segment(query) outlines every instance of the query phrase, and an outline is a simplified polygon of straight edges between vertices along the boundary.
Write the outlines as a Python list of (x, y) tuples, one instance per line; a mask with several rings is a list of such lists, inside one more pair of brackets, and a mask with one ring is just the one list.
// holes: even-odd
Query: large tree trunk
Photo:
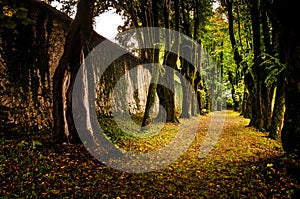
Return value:
[[(182, 94), (182, 109), (181, 118), (190, 118), (191, 116), (191, 94), (192, 92), (190, 84), (192, 80), (191, 81), (191, 77), (189, 77), (189, 73), (190, 67), (189, 63), (183, 59), (181, 59), (182, 68), (181, 72), (182, 74), (181, 78)], [(188, 51), (188, 50), (189, 49), (185, 50)]]
[(199, 88), (200, 90), (201, 77), (199, 72), (197, 72), (195, 76), (194, 85), (194, 89), (193, 87), (195, 94), (192, 96), (194, 97), (193, 102), (193, 112), (195, 113), (191, 114), (195, 116), (199, 114), (200, 114), (200, 113), (202, 106), (202, 98)]
[(239, 51), (237, 47), (236, 40), (234, 34), (234, 19), (233, 15), (232, 0), (225, 0), (226, 4), (228, 17), (228, 29), (231, 43), (233, 51), (234, 51), (234, 57), (235, 63), (237, 67), (238, 68), (239, 68), (242, 61), (243, 61), (241, 56), (240, 55)]
[[(155, 103), (156, 92), (159, 75), (159, 69), (157, 66), (159, 63), (159, 50), (157, 46), (156, 49), (147, 51), (147, 55), (146, 60), (151, 61), (148, 63), (153, 63), (153, 65), (151, 69), (151, 82), (152, 82), (149, 86), (146, 105), (144, 114), (142, 122), (142, 127), (146, 127), (147, 126), (151, 123), (150, 112), (151, 108)], [(145, 24), (144, 22), (145, 26), (151, 26), (158, 27), (158, 15), (157, 11), (158, 7), (158, 3), (157, 0), (152, 0), (152, 6), (148, 11), (147, 13), (151, 12), (150, 13), (148, 17), (144, 17), (149, 19)], [(152, 42), (159, 43), (159, 37), (158, 33), (154, 33), (154, 35), (150, 35), (152, 34), (150, 33), (144, 37), (144, 42)]]
[(285, 1), (275, 0), (272, 6), (272, 10), (271, 10), (273, 18), (272, 19), (275, 24), (279, 22), (280, 30), (280, 34), (279, 38), (281, 51), (279, 52), (283, 54), (283, 58), (282, 62), (286, 64), (286, 75), (287, 83), (285, 91), (286, 103), (285, 102), (286, 108), (284, 119), (284, 123), (283, 128), (281, 133), (281, 137), (283, 148), (287, 153), (294, 153), (300, 156), (300, 74), (300, 33), (299, 29), (297, 25), (300, 17), (300, 13), (297, 6), (295, 6), (294, 1), (289, 0)]
[[(276, 139), (281, 131), (282, 129), (284, 115), (285, 109), (285, 95), (286, 77), (285, 70), (277, 77), (276, 88), (275, 99), (271, 124), (269, 131), (269, 138)], [(271, 20), (272, 24), (272, 40), (273, 52), (274, 56), (281, 56), (279, 60), (284, 61), (285, 60), (284, 55), (280, 50), (280, 29), (277, 23), (278, 22), (272, 22)]]
[[(190, 118), (191, 116), (191, 93), (192, 91), (190, 85), (192, 85), (193, 78), (191, 75), (191, 70), (193, 70), (191, 64), (185, 60), (181, 57), (181, 68), (182, 66), (181, 72), (182, 76), (181, 76), (182, 96), (182, 110), (181, 117), (184, 118)], [(180, 1), (181, 5), (181, 11), (183, 22), (183, 31), (187, 36), (192, 38), (192, 35), (190, 31), (190, 27), (189, 14), (186, 8), (188, 6), (183, 2), (185, 1)], [(192, 52), (191, 48), (187, 46), (182, 46), (181, 48), (186, 54), (191, 56), (189, 60), (192, 60), (192, 54), (195, 52)], [(184, 78), (186, 79), (184, 81), (183, 77)]]
[[(178, 56), (176, 52), (178, 52), (178, 49), (173, 49), (175, 53), (165, 51), (164, 58), (164, 65), (168, 66), (170, 66), (166, 68), (166, 72), (164, 76), (160, 76), (160, 81), (165, 81), (164, 83), (169, 86), (167, 88), (161, 85), (157, 85), (157, 93), (159, 98), (160, 104), (165, 109), (166, 113), (166, 122), (170, 122), (174, 123), (179, 121), (178, 120), (176, 116), (175, 107), (175, 93), (172, 91), (175, 91), (175, 82), (174, 78), (175, 74), (174, 72), (176, 68), (176, 64)], [(170, 0), (165, 0), (164, 5), (164, 21), (166, 30), (170, 29), (170, 15), (169, 13), (171, 9), (170, 8)], [(166, 32), (166, 44), (165, 42), (166, 49), (170, 49), (171, 41), (176, 41), (173, 43), (177, 44), (179, 41), (178, 35), (175, 35), (175, 38), (169, 38), (171, 35)], [(179, 19), (178, 15), (179, 11), (178, 4), (173, 6), (175, 6), (175, 29), (179, 29)], [(158, 118), (159, 117), (160, 118), (164, 112), (160, 107)], [(171, 47), (174, 48), (174, 46)]]
[(252, 102), (251, 103), (251, 98), (248, 92), (244, 91), (242, 106), (241, 111), (242, 109), (241, 115), (245, 118), (249, 118), (250, 120), (251, 116), (251, 110), (252, 110), (251, 106)]
[[(159, 98), (160, 104), (165, 109), (166, 113), (166, 122), (171, 122), (173, 123), (178, 122), (175, 111), (175, 82), (174, 78), (175, 74), (174, 73), (174, 69), (176, 66), (177, 55), (172, 54), (170, 53), (167, 57), (165, 63), (165, 65), (170, 66), (165, 69), (166, 71), (166, 75), (159, 77), (162, 79), (159, 81), (164, 81), (164, 83), (169, 87), (167, 88), (162, 85), (158, 85), (157, 88), (157, 93)], [(159, 117), (161, 117), (162, 113), (161, 108), (159, 112)]]
[[(64, 48), (64, 52), (61, 58), (58, 66), (54, 74), (53, 83), (53, 108), (54, 130), (55, 141), (58, 143), (66, 142), (79, 143), (80, 140), (75, 127), (72, 115), (72, 95), (73, 87), (76, 75), (78, 70), (80, 66), (80, 57), (83, 51), (86, 56), (88, 53), (88, 43), (92, 33), (93, 1), (79, 1), (77, 8), (77, 13), (74, 19), (70, 25), (67, 35)], [(67, 69), (70, 74), (70, 83), (68, 88), (63, 89), (63, 82)], [(65, 105), (66, 107), (66, 112), (64, 112), (64, 105), (63, 98), (64, 94), (66, 101)], [(67, 128), (67, 133), (65, 130), (65, 125)], [(66, 92), (62, 91), (66, 90)]]
[(246, 98), (245, 109), (243, 115), (246, 118), (252, 119), (252, 110), (253, 94), (252, 92), (254, 87), (253, 77), (252, 79), (252, 74), (249, 72), (247, 72), (244, 78), (245, 86), (249, 93), (248, 92), (247, 99), (245, 96), (247, 95), (244, 95), (244, 101)]
[(253, 101), (252, 102), (252, 117), (249, 125), (254, 127), (258, 129), (262, 129), (264, 124), (263, 121), (263, 114), (262, 105), (263, 107), (262, 101), (263, 95), (262, 97), (263, 76), (261, 66), (260, 66), (262, 61), (260, 55), (261, 57), (261, 46), (260, 21), (258, 3), (256, 0), (250, 0), (250, 6), (251, 16), (253, 35), (254, 60), (254, 65), (253, 63), (252, 69), (254, 81), (254, 86), (252, 92)]
[[(273, 82), (266, 84), (264, 81), (262, 88), (262, 94), (263, 96), (262, 101), (263, 105), (262, 107), (263, 111), (264, 129), (268, 130), (269, 131), (271, 126), (272, 116), (272, 102), (274, 94), (275, 86)], [(272, 45), (270, 34), (270, 28), (269, 21), (267, 17), (266, 8), (266, 4), (263, 2), (261, 2), (260, 7), (261, 15), (261, 19), (263, 39), (264, 43), (265, 53), (271, 56), (277, 56), (273, 54), (276, 52), (276, 49), (272, 49)], [(269, 64), (265, 64), (265, 67), (263, 68), (264, 72), (263, 75), (264, 73), (263, 79), (266, 79), (269, 74), (268, 70), (265, 69), (269, 67)]]
[(64, 53), (60, 59), (59, 64), (55, 71), (53, 79), (53, 118), (54, 122), (53, 127), (53, 133), (54, 139), (56, 143), (61, 143), (69, 141), (67, 135), (65, 131), (64, 107), (63, 96), (66, 93), (63, 93), (63, 84), (66, 72), (68, 68), (74, 59), (73, 59), (72, 55), (77, 54), (79, 48), (78, 43), (80, 40), (78, 42), (79, 36), (79, 24), (72, 22), (68, 31), (66, 38), (64, 49)]
[[(72, 109), (72, 94), (76, 76), (79, 69), (82, 63), (80, 60), (80, 57), (84, 58), (90, 52), (89, 45), (92, 35), (93, 27), (92, 29), (93, 17), (93, 1), (80, 1), (78, 4), (78, 10), (77, 14), (79, 19), (78, 21), (79, 25), (79, 34), (80, 38), (79, 45), (79, 51), (76, 51), (75, 58), (71, 59), (70, 78), (70, 84), (66, 94), (67, 104), (67, 119), (68, 129), (70, 136), (70, 141), (73, 143), (80, 143), (81, 141), (79, 137), (73, 120)], [(86, 117), (90, 117), (87, 114)]]
[(235, 80), (231, 71), (229, 71), (228, 74), (229, 81), (231, 85), (231, 94), (233, 102), (233, 110), (235, 111), (239, 111), (239, 102), (236, 98), (235, 85), (236, 85)]
[(295, 153), (300, 155), (300, 74), (300, 37), (299, 32), (297, 37), (292, 36), (296, 33), (292, 30), (290, 30), (286, 42), (284, 49), (287, 54), (287, 75), (286, 98), (286, 110), (284, 118), (284, 124), (281, 135), (282, 140), (282, 144), (285, 151), (289, 153)]
[[(296, 24), (293, 24), (289, 21), (284, 21), (283, 24), (287, 24), (282, 35), (281, 36), (283, 41), (282, 44), (282, 51), (285, 52), (287, 68), (286, 102), (286, 110), (284, 118), (284, 125), (282, 131), (282, 144), (285, 151), (289, 153), (295, 153), (300, 155), (300, 74), (300, 33)], [(295, 11), (299, 13), (296, 9)], [(299, 16), (296, 17), (299, 19)], [(289, 5), (293, 6), (292, 4)], [(286, 11), (290, 12), (289, 10)]]
[[(200, 71), (196, 71), (201, 69), (200, 63), (201, 58), (202, 50), (195, 47), (194, 49), (193, 56), (194, 71), (192, 83), (193, 89), (192, 99), (192, 103), (191, 112), (192, 116), (196, 116), (196, 115), (200, 114), (200, 110), (201, 104), (199, 104), (200, 102), (198, 101), (199, 97), (201, 98), (200, 94), (198, 97), (198, 88), (200, 85), (201, 78), (201, 74)], [(195, 2), (194, 19), (193, 40), (195, 41), (199, 41), (199, 45), (201, 42), (199, 38), (200, 18), (201, 12), (200, 3), (198, 0), (196, 1)]]

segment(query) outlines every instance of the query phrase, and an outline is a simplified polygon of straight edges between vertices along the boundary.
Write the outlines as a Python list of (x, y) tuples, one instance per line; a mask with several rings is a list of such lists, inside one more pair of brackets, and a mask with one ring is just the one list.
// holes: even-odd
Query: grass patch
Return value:
[(135, 116), (133, 121), (126, 120), (118, 121), (118, 123), (112, 118), (100, 118), (99, 122), (104, 133), (110, 141), (120, 148), (124, 150), (133, 152), (144, 153), (152, 151), (164, 147), (169, 144), (176, 135), (179, 128), (179, 124), (165, 123), (158, 123), (156, 122), (152, 124), (149, 129), (142, 131), (140, 129), (141, 122), (142, 118)]

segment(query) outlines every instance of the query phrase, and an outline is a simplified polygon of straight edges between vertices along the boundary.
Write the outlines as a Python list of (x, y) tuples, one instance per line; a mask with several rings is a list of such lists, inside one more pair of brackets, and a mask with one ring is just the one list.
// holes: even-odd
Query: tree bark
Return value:
[(53, 128), (53, 134), (55, 143), (60, 143), (67, 142), (68, 138), (65, 131), (64, 111), (63, 102), (63, 83), (66, 72), (72, 60), (72, 54), (76, 54), (76, 50), (78, 50), (78, 37), (79, 39), (78, 29), (79, 27), (77, 23), (72, 22), (69, 29), (67, 34), (64, 48), (64, 52), (55, 71), (53, 79), (53, 123), (54, 121)]
[(283, 75), (282, 75), (278, 78), (277, 83), (277, 84), (275, 100), (273, 111), (272, 119), (268, 137), (274, 139), (276, 139), (278, 135), (281, 131), (282, 127), (282, 121), (284, 116), (285, 102), (285, 85), (286, 83)]
[(242, 61), (242, 58), (240, 54), (236, 44), (236, 40), (234, 34), (234, 19), (233, 14), (232, 1), (230, 0), (226, 0), (226, 4), (228, 17), (228, 29), (231, 43), (234, 54), (234, 58), (237, 68), (240, 68), (240, 65)]
[(294, 1), (289, 0), (285, 1), (275, 0), (271, 6), (269, 11), (272, 17), (272, 23), (276, 24), (280, 28), (279, 39), (280, 54), (281, 62), (286, 65), (286, 76), (287, 82), (285, 90), (285, 104), (286, 108), (284, 118), (284, 123), (283, 128), (281, 134), (282, 145), (285, 152), (289, 154), (296, 154), (299, 158), (300, 156), (300, 86), (300, 33), (299, 29), (297, 25), (300, 14), (297, 6), (294, 5)]
[[(71, 22), (70, 27), (67, 34), (64, 48), (64, 52), (61, 58), (58, 66), (54, 74), (53, 83), (53, 108), (54, 130), (55, 141), (58, 143), (66, 142), (73, 143), (79, 143), (81, 142), (75, 127), (72, 115), (72, 93), (75, 79), (77, 72), (80, 67), (80, 57), (83, 51), (85, 57), (88, 53), (88, 44), (91, 37), (92, 32), (93, 4), (94, 1), (79, 1), (77, 7), (77, 13), (74, 20)], [(67, 69), (70, 73), (70, 83), (66, 93), (63, 92), (63, 82)], [(63, 95), (66, 95), (66, 114), (64, 114), (63, 101)], [(66, 134), (64, 126), (67, 125), (69, 135)], [(64, 115), (66, 115), (67, 124), (66, 125)]]
[[(277, 138), (281, 132), (282, 128), (285, 109), (285, 92), (286, 80), (286, 76), (285, 69), (277, 78), (276, 86), (275, 101), (274, 105), (273, 112), (270, 129), (269, 130), (269, 137), (273, 139)], [(281, 61), (285, 60), (283, 52), (280, 52), (280, 45), (281, 47), (280, 40), (280, 29), (277, 22), (271, 21), (272, 25), (272, 49), (274, 56), (278, 56)]]
[(260, 18), (259, 14), (258, 1), (254, 0), (250, 0), (250, 6), (251, 16), (253, 35), (253, 40), (254, 58), (254, 62), (252, 67), (252, 71), (254, 80), (254, 86), (252, 92), (253, 101), (252, 102), (252, 117), (249, 125), (254, 127), (258, 129), (262, 129), (264, 125), (263, 121), (262, 98), (263, 98), (262, 93), (263, 79), (261, 66), (260, 66), (262, 61), (260, 55), (261, 57), (261, 43), (260, 36), (261, 38), (260, 29)]
[[(178, 56), (177, 55), (178, 49), (174, 49), (173, 45), (172, 47), (175, 53), (165, 51), (163, 64), (167, 66), (166, 71), (166, 75), (162, 76), (160, 76), (160, 81), (164, 81), (168, 87), (168, 88), (165, 87), (161, 85), (157, 85), (157, 92), (161, 106), (163, 106), (166, 111), (166, 122), (170, 122), (173, 123), (178, 122), (175, 111), (175, 93), (172, 91), (175, 91), (175, 82), (174, 78), (175, 74), (174, 72), (177, 66), (176, 65), (177, 60)], [(170, 13), (169, 15), (170, 9), (170, 0), (165, 0), (164, 3), (164, 22), (166, 30), (167, 31), (170, 29)], [(165, 37), (166, 39), (166, 44), (165, 42), (166, 49), (170, 49), (171, 41), (173, 40), (176, 45), (179, 41), (179, 39), (176, 34), (175, 38), (170, 38), (171, 35), (167, 32), (166, 33)], [(175, 5), (175, 29), (179, 28), (178, 22), (179, 24), (178, 11), (179, 13), (178, 6), (178, 5)], [(161, 118), (163, 113), (162, 109), (160, 109), (159, 113), (158, 118)]]
[[(181, 117), (184, 118), (190, 118), (191, 116), (191, 89), (189, 83), (192, 85), (193, 77), (191, 76), (192, 72), (191, 71), (193, 66), (190, 65), (187, 61), (182, 58), (181, 59), (181, 74), (182, 74), (181, 80), (182, 92), (183, 96), (182, 101), (182, 110)], [(186, 9), (187, 5), (183, 2), (185, 1), (181, 1), (181, 11), (183, 22), (183, 31), (187, 36), (192, 38), (191, 32), (190, 31), (189, 16), (187, 8)], [(192, 55), (193, 53), (191, 49), (191, 47), (186, 46), (182, 46), (181, 49), (188, 55), (192, 56)], [(182, 78), (184, 78), (188, 81), (184, 81)], [(190, 60), (192, 60), (192, 57), (191, 58)]]
[[(263, 124), (263, 128), (268, 131), (269, 131), (270, 127), (271, 127), (272, 115), (272, 102), (274, 94), (275, 86), (274, 82), (268, 83), (268, 84), (264, 81), (262, 87), (262, 100)], [(266, 6), (262, 1), (261, 4), (260, 8), (261, 14), (261, 18), (262, 30), (265, 53), (270, 56), (277, 56), (273, 54), (275, 49), (273, 50), (271, 45), (270, 30), (269, 22), (267, 18), (266, 11)], [(270, 72), (266, 69), (269, 67), (269, 64), (264, 64), (264, 67), (260, 66), (262, 67), (263, 79), (264, 80), (266, 79)]]
[[(157, 68), (157, 64), (159, 64), (159, 51), (158, 47), (151, 52), (149, 49), (147, 53), (149, 57), (145, 59), (151, 60), (150, 61), (150, 63), (153, 63), (152, 71), (151, 76), (151, 81), (152, 83), (150, 84), (148, 92), (146, 105), (144, 114), (142, 122), (142, 127), (146, 127), (147, 126), (151, 123), (150, 112), (151, 107), (155, 104), (156, 91), (159, 75), (159, 69)], [(157, 0), (152, 0), (152, 7), (148, 9), (152, 9), (151, 10), (152, 15), (147, 17), (149, 18), (151, 17), (151, 20), (147, 22), (146, 26), (151, 26), (158, 27), (158, 14), (157, 12), (158, 8), (158, 4)], [(159, 36), (157, 33), (155, 35), (149, 35), (148, 34), (149, 38), (145, 35), (144, 42), (148, 42), (149, 41), (159, 43)], [(151, 36), (152, 36), (153, 39), (151, 39)]]
[[(296, 19), (299, 19), (299, 12), (291, 2), (287, 0), (284, 4), (280, 2), (278, 8), (281, 12), (278, 12), (280, 22), (282, 26), (282, 31), (280, 36), (281, 44), (281, 49), (284, 54), (286, 66), (287, 79), (287, 83), (285, 91), (286, 93), (286, 110), (284, 118), (284, 124), (281, 135), (282, 142), (283, 148), (287, 153), (294, 153), (300, 156), (300, 74), (300, 32), (298, 28)], [(283, 12), (284, 14), (280, 13)]]

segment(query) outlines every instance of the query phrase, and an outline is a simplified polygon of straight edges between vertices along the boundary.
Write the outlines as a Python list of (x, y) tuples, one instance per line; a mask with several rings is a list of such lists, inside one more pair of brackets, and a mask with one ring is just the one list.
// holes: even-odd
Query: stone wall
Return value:
[[(28, 18), (32, 20), (33, 24), (25, 25), (20, 22), (16, 18), (17, 25), (15, 29), (3, 28), (0, 33), (0, 93), (1, 97), (0, 102), (0, 133), (11, 132), (26, 132), (51, 131), (52, 127), (52, 80), (56, 67), (63, 52), (63, 47), (67, 30), (72, 19), (48, 5), (42, 2), (34, 0), (26, 0), (22, 1), (14, 0), (8, 2), (11, 6), (22, 7), (27, 9)], [(143, 111), (146, 102), (147, 90), (151, 77), (148, 71), (141, 66), (137, 67), (136, 74), (132, 77), (130, 70), (138, 65), (138, 60), (130, 54), (126, 54), (110, 65), (100, 82), (97, 91), (96, 107), (99, 115), (111, 116), (112, 108), (118, 109), (118, 103), (121, 101), (112, 98), (112, 90), (117, 81), (124, 75), (126, 80), (124, 91), (126, 95), (125, 103), (129, 104), (131, 113), (135, 113)], [(94, 32), (93, 47), (106, 39)], [(138, 78), (139, 84), (132, 82), (133, 78)], [(111, 43), (112, 45), (117, 46), (116, 44)]]
[(51, 93), (52, 78), (60, 57), (63, 52), (63, 46), (69, 21), (63, 18), (67, 17), (62, 15), (58, 17), (54, 15), (55, 9), (52, 9), (42, 3), (31, 1), (10, 1), (10, 7), (23, 7), (28, 10), (27, 14), (29, 19), (32, 20), (33, 24), (25, 25), (20, 22), (17, 18), (12, 18), (17, 24), (15, 29), (2, 28), (0, 40), (1, 52), (1, 67), (0, 71), (1, 79), (1, 87), (0, 91), (1, 95), (1, 121), (2, 131), (20, 131), (24, 132), (50, 129), (52, 122), (52, 91)]

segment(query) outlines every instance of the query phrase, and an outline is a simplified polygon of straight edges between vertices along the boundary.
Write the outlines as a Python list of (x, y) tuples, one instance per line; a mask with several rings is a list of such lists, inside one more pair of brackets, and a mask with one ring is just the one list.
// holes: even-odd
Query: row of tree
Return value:
[[(233, 108), (240, 111), (242, 115), (251, 119), (249, 125), (259, 129), (269, 130), (271, 138), (276, 138), (278, 131), (281, 127), (284, 113), (284, 123), (281, 134), (282, 144), (286, 152), (299, 154), (300, 148), (300, 63), (300, 39), (296, 21), (299, 17), (293, 1), (267, 0), (220, 0), (218, 10), (213, 9), (214, 2), (210, 0), (168, 0), (100, 1), (62, 1), (65, 11), (70, 12), (72, 6), (77, 5), (75, 18), (71, 24), (66, 39), (64, 53), (56, 70), (53, 81), (54, 134), (58, 142), (66, 142), (63, 106), (63, 80), (66, 74), (70, 75), (70, 86), (65, 94), (68, 100), (67, 104), (71, 104), (72, 85), (80, 65), (80, 57), (86, 56), (90, 52), (89, 45), (89, 40), (92, 33), (93, 18), (100, 13), (113, 7), (126, 19), (125, 25), (119, 31), (142, 27), (162, 27), (175, 30), (185, 34), (202, 45), (210, 54), (215, 64), (207, 64), (222, 77), (231, 96)], [(138, 52), (142, 63), (160, 63), (160, 57), (163, 56), (162, 65), (167, 65), (180, 72), (193, 88), (198, 99), (189, 96), (188, 92), (183, 92), (182, 112), (181, 117), (187, 118), (193, 115), (199, 114), (202, 108), (217, 110), (218, 100), (213, 98), (213, 92), (217, 93), (223, 89), (220, 85), (210, 88), (204, 78), (201, 70), (196, 70), (194, 66), (199, 66), (203, 63), (201, 52), (191, 52), (190, 55), (201, 53), (191, 59), (195, 62), (190, 63), (183, 59), (179, 54), (161, 51), (157, 49), (146, 49)], [(149, 124), (149, 109), (153, 105), (155, 92), (157, 92), (160, 104), (166, 109), (168, 122), (179, 122), (175, 113), (175, 104), (174, 93), (169, 89), (154, 83), (149, 86), (147, 105), (142, 125)], [(79, 141), (71, 117), (70, 106), (67, 110), (69, 131), (72, 135), (71, 143)], [(160, 79), (165, 79), (162, 72), (152, 69), (151, 73), (155, 83)], [(183, 91), (188, 91), (187, 85), (182, 84)], [(170, 85), (174, 85), (174, 79), (168, 79)], [(119, 38), (120, 42), (126, 43), (126, 38)], [(140, 37), (137, 42), (147, 42)], [(200, 109), (196, 109), (195, 103), (199, 105)], [(168, 46), (171, 42), (166, 42)]]
[[(156, 1), (143, 0), (145, 1), (91, 1), (83, 6), (83, 2), (78, 2), (76, 15), (70, 26), (66, 41), (64, 53), (56, 70), (53, 81), (54, 119), (54, 134), (58, 142), (66, 142), (65, 130), (65, 126), (68, 125), (68, 131), (71, 135), (71, 142), (76, 142), (80, 141), (77, 135), (71, 116), (72, 85), (80, 64), (79, 58), (81, 52), (86, 56), (91, 49), (86, 48), (91, 41), (87, 40), (90, 37), (86, 36), (83, 42), (81, 40), (82, 36), (91, 34), (92, 19), (95, 15), (99, 14), (99, 10), (105, 10), (113, 7), (126, 19), (125, 25), (119, 29), (123, 31), (130, 29), (144, 27), (160, 27), (168, 29), (172, 29), (184, 33), (195, 41), (201, 42), (201, 32), (203, 32), (205, 25), (212, 14), (212, 2), (208, 0), (204, 1), (181, 1), (177, 0)], [(160, 64), (160, 68), (153, 67), (150, 71), (153, 83), (149, 86), (146, 108), (143, 120), (142, 126), (147, 126), (150, 121), (150, 108), (154, 105), (156, 92), (158, 96), (160, 105), (166, 110), (166, 118), (167, 122), (179, 122), (175, 110), (175, 96), (173, 91), (175, 86), (174, 76), (176, 69), (189, 82), (182, 83), (183, 97), (181, 118), (187, 118), (199, 114), (202, 108), (214, 109), (210, 107), (218, 107), (209, 104), (218, 104), (216, 99), (214, 103), (210, 103), (213, 95), (206, 94), (207, 99), (203, 99), (200, 90), (208, 90), (206, 83), (203, 79), (200, 72), (196, 70), (195, 66), (199, 66), (200, 62), (203, 62), (201, 51), (197, 52), (192, 52), (193, 48), (187, 48), (188, 54), (198, 56), (190, 57), (193, 63), (190, 63), (182, 58), (179, 54), (179, 45), (173, 45), (173, 53), (166, 51), (162, 52), (164, 48), (171, 49), (163, 45), (180, 44), (180, 39), (177, 37), (168, 39), (170, 41), (154, 49), (143, 49), (138, 52), (138, 56), (142, 63), (156, 63)], [(63, 93), (63, 80), (67, 74), (71, 77), (70, 85), (66, 93)], [(137, 32), (136, 41), (142, 46), (150, 40)], [(63, 9), (69, 14), (73, 3), (62, 1), (60, 2), (64, 4)], [(126, 34), (117, 39), (126, 47), (128, 43), (132, 38), (126, 38)], [(67, 116), (64, 120), (63, 100), (63, 95), (66, 95), (67, 103)], [(158, 33), (150, 36), (159, 43), (160, 37)], [(159, 81), (167, 81), (168, 88), (156, 83)], [(160, 108), (158, 118), (162, 117), (164, 113)], [(163, 65), (171, 66), (171, 68), (164, 68)], [(196, 93), (195, 97), (190, 93)], [(77, 56), (77, 60), (72, 58)], [(169, 74), (167, 79), (165, 74)], [(88, 49), (83, 52), (82, 49)]]
[[(283, 146), (286, 152), (299, 154), (300, 150), (299, 111), (300, 96), (299, 89), (299, 32), (295, 26), (295, 21), (299, 16), (293, 5), (293, 1), (247, 0), (243, 1), (227, 0), (221, 0), (222, 9), (228, 23), (228, 30), (232, 48), (235, 65), (234, 70), (228, 70), (228, 80), (232, 86), (232, 90), (234, 105), (237, 109), (238, 98), (239, 94), (235, 94), (236, 89), (240, 87), (240, 81), (243, 81), (244, 89), (243, 105), (241, 111), (244, 116), (250, 117), (250, 125), (258, 129), (263, 129), (269, 131), (269, 138), (276, 138), (282, 127), (281, 137)], [(282, 129), (283, 120), (284, 124)]]

